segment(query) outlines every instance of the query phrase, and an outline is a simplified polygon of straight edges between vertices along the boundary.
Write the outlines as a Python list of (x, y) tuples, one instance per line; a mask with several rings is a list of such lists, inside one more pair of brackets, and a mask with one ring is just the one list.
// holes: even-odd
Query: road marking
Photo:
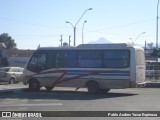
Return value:
[(47, 104), (49, 103), (45, 104), (47, 103), (43, 104), (29, 104), (25, 103), (27, 104), (23, 104), (11, 105), (6, 105), (8, 104), (4, 105), (0, 105), (0, 107), (25, 107), (29, 106), (27, 107), (33, 106), (31, 107), (36, 106), (41, 106), (39, 107), (44, 106), (60, 106), (64, 104), (60, 103), (55, 103)]

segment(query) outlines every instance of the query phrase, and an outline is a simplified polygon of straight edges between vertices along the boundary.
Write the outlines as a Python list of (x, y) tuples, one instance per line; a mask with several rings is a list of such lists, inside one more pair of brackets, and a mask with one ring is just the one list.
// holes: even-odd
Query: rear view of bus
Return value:
[(145, 57), (144, 50), (141, 48), (135, 48), (136, 52), (136, 80), (137, 86), (138, 84), (141, 88), (141, 86), (145, 86), (146, 79), (145, 76), (145, 67), (146, 69), (145, 62)]

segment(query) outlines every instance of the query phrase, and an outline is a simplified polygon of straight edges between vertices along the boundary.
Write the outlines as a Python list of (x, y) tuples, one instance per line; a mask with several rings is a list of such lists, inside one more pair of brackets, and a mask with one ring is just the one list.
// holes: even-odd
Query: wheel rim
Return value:
[(90, 93), (98, 93), (99, 91), (99, 86), (97, 82), (90, 82), (87, 84), (87, 88), (89, 92)]
[(37, 84), (34, 82), (33, 83), (32, 82), (30, 86), (32, 89), (36, 89), (37, 88)]
[(15, 82), (14, 78), (11, 78), (10, 80), (10, 84), (14, 84)]
[(39, 82), (37, 81), (30, 81), (29, 85), (29, 89), (34, 90), (39, 90), (40, 88)]
[(53, 88), (54, 87), (50, 87), (46, 86), (45, 87), (47, 91), (51, 91)]

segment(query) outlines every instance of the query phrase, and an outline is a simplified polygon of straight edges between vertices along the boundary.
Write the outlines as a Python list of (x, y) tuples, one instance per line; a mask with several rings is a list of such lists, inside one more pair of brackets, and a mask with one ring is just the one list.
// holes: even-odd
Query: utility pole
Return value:
[(61, 37), (60, 41), (61, 43), (61, 47), (63, 44), (62, 35), (59, 37)]
[(71, 39), (70, 41), (71, 36), (69, 36), (69, 47), (70, 45)]
[(83, 22), (82, 31), (82, 44), (84, 44), (84, 35), (83, 31), (84, 29), (84, 25), (87, 21), (86, 20)]
[(158, 16), (158, 12), (159, 0), (158, 0), (157, 7), (157, 12), (156, 25), (156, 47), (158, 50), (158, 21), (159, 17)]
[[(159, 0), (158, 0), (157, 5), (157, 11), (156, 24), (156, 48), (158, 49), (159, 48), (158, 43), (158, 18), (159, 20), (158, 12)], [(157, 59), (156, 66), (155, 75), (155, 79), (158, 79), (158, 68), (157, 70), (158, 66), (158, 56)]]
[(146, 54), (147, 42), (145, 40), (145, 54)]
[(73, 43), (74, 41), (74, 46), (76, 46), (76, 27), (79, 22), (84, 15), (88, 10), (92, 10), (92, 8), (88, 8), (90, 9), (86, 9), (84, 12), (75, 25), (74, 25), (70, 22), (66, 21), (66, 23), (69, 23), (73, 28), (74, 36), (74, 40)]

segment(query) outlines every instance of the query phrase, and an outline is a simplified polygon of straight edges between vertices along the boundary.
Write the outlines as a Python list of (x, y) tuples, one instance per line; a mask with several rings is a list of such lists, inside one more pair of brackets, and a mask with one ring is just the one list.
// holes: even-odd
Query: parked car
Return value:
[(1, 67), (0, 70), (0, 82), (9, 82), (9, 84), (11, 84), (22, 81), (23, 75), (23, 68), (19, 67)]

